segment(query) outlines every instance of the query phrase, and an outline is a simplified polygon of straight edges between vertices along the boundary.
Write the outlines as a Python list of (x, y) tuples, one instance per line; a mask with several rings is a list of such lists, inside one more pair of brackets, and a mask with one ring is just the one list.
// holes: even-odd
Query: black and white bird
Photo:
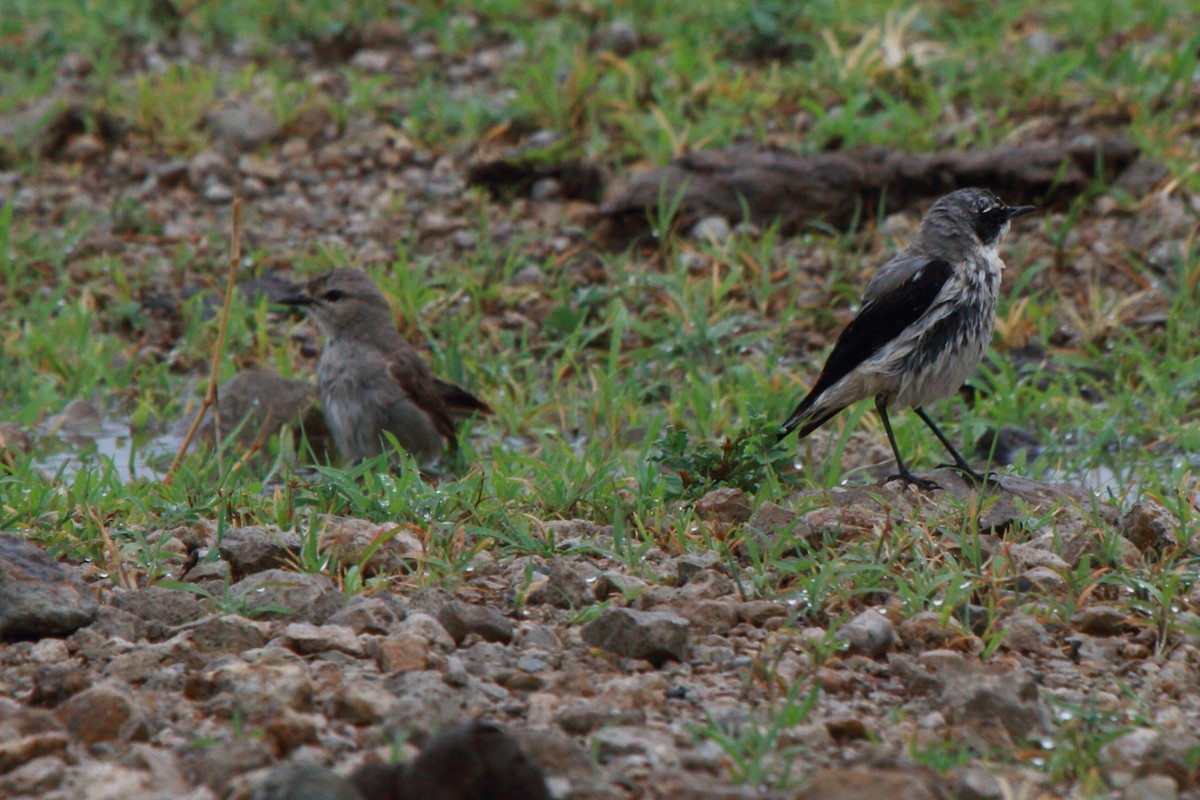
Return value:
[(902, 460), (888, 416), (889, 408), (913, 408), (950, 454), (956, 470), (978, 483), (986, 479), (973, 470), (922, 407), (957, 390), (978, 365), (992, 340), (1003, 263), (997, 251), (1014, 218), (1037, 210), (1032, 206), (1008, 206), (988, 190), (967, 187), (937, 199), (923, 219), (912, 244), (883, 265), (867, 285), (860, 311), (840, 334), (815, 384), (784, 424), (780, 440), (798, 428), (803, 438), (853, 403), (873, 396), (896, 461), (899, 479), (926, 489), (940, 488), (935, 482), (914, 476)]

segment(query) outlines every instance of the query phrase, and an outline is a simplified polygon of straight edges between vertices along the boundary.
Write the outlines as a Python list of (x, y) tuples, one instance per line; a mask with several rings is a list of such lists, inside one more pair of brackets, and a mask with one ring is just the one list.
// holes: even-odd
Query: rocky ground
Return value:
[[(483, 550), (457, 583), (426, 587), (418, 578), (426, 547), (419, 529), (334, 517), (321, 518), (319, 550), (367, 560), (368, 570), (414, 576), (389, 590), (349, 596), (323, 573), (299, 571), (302, 532), (260, 526), (217, 529), (215, 521), (143, 533), (174, 561), (167, 577), (193, 587), (142, 586), (90, 564), (54, 560), (18, 535), (0, 534), (0, 797), (96, 800), (112, 798), (356, 800), (366, 795), (339, 780), (370, 764), (415, 763), (370, 797), (500, 798), (496, 766), (519, 761), (506, 739), (457, 725), (487, 719), (514, 736), (556, 798), (975, 798), (1107, 797), (1140, 800), (1200, 797), (1200, 581), (1164, 599), (1165, 583), (1124, 587), (1101, 580), (1111, 565), (1155, 565), (1178, 544), (1178, 518), (1151, 498), (1124, 509), (1076, 488), (1007, 477), (982, 495), (939, 472), (945, 492), (924, 495), (897, 484), (805, 492), (756, 508), (739, 490), (721, 489), (697, 501), (698, 527), (725, 542), (749, 541), (730, 560), (708, 550), (681, 555), (664, 542), (645, 551), (636, 567), (593, 553), (618, 550), (613, 529), (583, 519), (541, 520), (536, 530), (555, 555), (496, 558)], [(298, 263), (323, 249), (358, 265), (390, 262), (400, 241), (435, 264), (450, 264), (479, 248), (482, 218), (494, 245), (512, 245), (528, 262), (484, 319), (480, 336), (508, 329), (553, 338), (543, 265), (554, 264), (580, 289), (606, 281), (605, 245), (592, 235), (603, 216), (606, 173), (518, 170), (520, 191), (503, 199), (470, 187), (475, 166), (546, 144), (547, 132), (502, 132), (470, 149), (435, 153), (377, 115), (336, 117), (329, 111), (352, 96), (342, 62), (371, 75), (403, 75), (414, 60), (442, 58), (432, 44), (380, 23), (365, 30), (336, 64), (296, 53), (297, 68), (320, 97), (281, 125), (262, 92), (224, 98), (201, 125), (205, 144), (186, 158), (164, 154), (158, 141), (111, 115), (92, 65), (78, 55), (62, 58), (53, 88), (0, 121), (0, 189), (21, 221), (60, 250), (70, 297), (95, 309), (95, 331), (128, 338), (127, 358), (163, 361), (191, 381), (206, 368), (207, 354), (181, 346), (180, 301), (223, 281), (231, 202), (246, 199), (245, 249), (256, 254), (243, 283), (269, 293), (273, 273), (290, 280)], [(1173, 275), (1193, 232), (1197, 200), (1168, 186), (1161, 166), (1131, 157), (1113, 192), (1098, 196), (1062, 242), (1030, 230), (1026, 254), (1054, 265), (1042, 276), (1065, 296), (1086, 297), (1097, 279), (1124, 298), (1056, 330), (1059, 343), (1101, 341), (1122, 325), (1160, 326), (1170, 306), (1156, 279)], [(787, 601), (759, 600), (743, 582), (774, 567), (753, 562), (757, 551), (801, 560), (829, 542), (864, 570), (967, 563), (991, 579), (991, 590), (939, 611), (907, 612), (906, 597), (866, 591), (851, 602), (829, 605), (820, 562)], [(832, 250), (795, 236), (777, 245), (804, 304), (825, 305)], [(443, 59), (462, 89), (487, 93), (515, 43)], [(920, 219), (916, 202), (888, 215), (861, 240), (862, 259), (873, 264)], [(713, 213), (704, 204), (679, 232), (684, 248), (756, 226)], [(1087, 133), (1093, 119), (1067, 114), (1029, 120), (1014, 143)], [(139, 277), (139, 326), (120, 311), (106, 255)], [(185, 38), (145, 46), (132, 59), (146, 66), (203, 56), (200, 43)], [(827, 345), (827, 327), (782, 331), (806, 362)], [(46, 259), (43, 279), (0, 298), (6, 314), (61, 280)], [(885, 445), (860, 432), (844, 466), (887, 462)], [(1124, 268), (1113, 242), (1136, 254), (1156, 280)], [(0, 426), (0, 447), (17, 447), (35, 432)], [(1015, 348), (1033, 336), (1018, 324), (1000, 331)], [(712, 259), (698, 247), (684, 254), (702, 275)], [(416, 758), (450, 748), (454, 769)], [(253, 64), (235, 49), (224, 56), (230, 73)], [(620, 30), (599, 47), (641, 46)], [(488, 789), (456, 779), (467, 762)], [(300, 347), (310, 359), (319, 345), (310, 332)], [(911, 579), (913, 595), (943, 591)], [(1052, 231), (1068, 211), (1051, 207)]]
[[(795, 625), (804, 604), (744, 600), (729, 565), (710, 552), (675, 557), (656, 549), (645, 554), (653, 582), (615, 561), (583, 555), (483, 563), (458, 586), (345, 597), (325, 575), (294, 571), (299, 534), (256, 526), (227, 530), (219, 543), (210, 525), (160, 531), (161, 545), (174, 552), (218, 547), (221, 559), (195, 567), (186, 578), (207, 596), (166, 588), (115, 590), (105, 576), (62, 566), (12, 535), (0, 541), (0, 690), (0, 796), (54, 798), (356, 798), (349, 787), (279, 772), (279, 764), (323, 766), (346, 776), (363, 765), (411, 759), (433, 734), (481, 718), (503, 725), (540, 767), (552, 796), (573, 798), (904, 797), (1028, 798), (1057, 796), (1071, 770), (1096, 758), (1114, 795), (1135, 800), (1198, 796), (1200, 637), (1192, 633), (1163, 646), (1157, 626), (1129, 614), (1120, 595), (1102, 587), (1063, 624), (1047, 624), (1046, 605), (1071, 598), (1081, 565), (1152, 558), (1172, 542), (1172, 516), (1146, 501), (1122, 516), (1102, 506), (1103, 528), (1094, 526), (1094, 499), (1072, 489), (1007, 477), (986, 503), (945, 473), (946, 492), (923, 495), (899, 484), (805, 493), (750, 513), (746, 496), (722, 489), (699, 501), (708, 526), (769, 541), (786, 529), (801, 543), (830, 535), (886, 553), (910, 547), (931, 561), (959, 555), (964, 539), (951, 534), (967, 519), (978, 519), (980, 549), (996, 573), (995, 602), (1006, 608), (988, 631), (970, 622), (987, 618), (987, 608), (968, 604), (965, 614), (904, 613), (893, 597), (825, 626)], [(324, 521), (323, 547), (354, 554), (390, 532), (373, 565), (420, 557), (421, 541), (396, 527), (333, 517)], [(940, 773), (912, 759), (912, 750), (948, 741), (994, 755), (985, 765), (963, 764)], [(562, 550), (613, 535), (588, 521), (545, 523)], [(737, 763), (718, 738), (777, 737), (758, 762)], [(815, 777), (799, 795), (766, 788), (788, 773)], [(1084, 722), (1073, 745), (1051, 734), (1078, 718)], [(452, 786), (424, 797), (492, 797)], [(1200, 592), (1177, 600), (1196, 608)]]

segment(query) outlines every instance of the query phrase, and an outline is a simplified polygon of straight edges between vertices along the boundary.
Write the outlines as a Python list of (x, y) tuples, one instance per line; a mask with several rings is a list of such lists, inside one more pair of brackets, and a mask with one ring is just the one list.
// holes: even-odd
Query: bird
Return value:
[(317, 387), (323, 413), (336, 448), (346, 461), (357, 462), (383, 454), (387, 433), (420, 463), (434, 459), (446, 449), (456, 452), (458, 421), (472, 413), (491, 414), (491, 408), (464, 388), (436, 377), (417, 351), (396, 329), (387, 299), (365, 272), (343, 266), (315, 277), (297, 291), (280, 299), (281, 304), (303, 307), (328, 340), (317, 365)]
[(922, 407), (957, 390), (979, 364), (992, 340), (1003, 263), (997, 251), (1013, 219), (1036, 211), (1033, 205), (1008, 206), (986, 188), (962, 188), (938, 198), (928, 210), (912, 243), (884, 264), (869, 281), (858, 313), (839, 335), (814, 385), (782, 426), (779, 441), (798, 429), (802, 439), (852, 404), (873, 397), (896, 462), (898, 473), (890, 477), (927, 490), (941, 488), (935, 481), (917, 477), (907, 467), (898, 448), (888, 415), (889, 408), (912, 408), (950, 454), (955, 464), (947, 465), (978, 484), (987, 482), (959, 453)]

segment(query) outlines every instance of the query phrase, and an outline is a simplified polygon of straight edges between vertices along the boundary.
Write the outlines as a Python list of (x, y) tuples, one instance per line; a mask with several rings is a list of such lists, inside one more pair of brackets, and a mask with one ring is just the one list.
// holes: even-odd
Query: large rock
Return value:
[(259, 572), (283, 567), (300, 552), (303, 544), (300, 535), (293, 531), (283, 531), (258, 525), (228, 529), (221, 537), (218, 546), (221, 557), (229, 564), (234, 576), (239, 578)]
[(796, 796), (798, 800), (860, 800), (864, 798), (903, 798), (907, 800), (934, 800), (945, 796), (940, 780), (930, 771), (922, 769), (872, 769), (864, 767), (835, 767), (819, 771), (811, 782)]
[(281, 618), (306, 621), (321, 624), (340, 608), (344, 601), (328, 576), (321, 574), (297, 573), (279, 569), (272, 569), (254, 574), (232, 585), (229, 590), (230, 599), (240, 603), (246, 616), (269, 618)]
[(56, 713), (72, 740), (87, 746), (100, 742), (133, 740), (146, 738), (149, 731), (143, 714), (130, 692), (117, 684), (101, 684), (75, 695), (57, 709)]
[(673, 613), (665, 612), (637, 611), (623, 608), (608, 608), (601, 616), (584, 627), (582, 633), (583, 640), (588, 644), (627, 657), (647, 660), (659, 667), (668, 660), (683, 661), (686, 654), (689, 634), (687, 620)]
[(485, 606), (478, 606), (456, 601), (451, 601), (446, 603), (439, 609), (437, 619), (454, 639), (456, 644), (461, 644), (468, 634), (476, 634), (486, 641), (508, 643), (512, 641), (514, 634), (513, 623), (496, 609)]
[(271, 770), (251, 795), (251, 800), (364, 800), (364, 796), (358, 792), (354, 785), (328, 768), (312, 764), (284, 764)]
[(39, 548), (12, 534), (0, 533), (0, 640), (40, 638), (48, 636), (65, 636), (89, 624), (96, 618), (99, 606), (93, 593), (71, 570), (48, 556)]
[(875, 658), (883, 657), (895, 642), (895, 632), (891, 621), (883, 614), (875, 610), (866, 610), (842, 625), (838, 632), (838, 638), (847, 642), (849, 651)]
[(546, 800), (551, 797), (541, 770), (516, 739), (494, 724), (486, 722), (475, 722), (444, 732), (433, 738), (410, 764), (391, 766), (370, 766), (361, 768), (351, 779), (366, 800), (391, 800), (401, 798), (421, 798), (427, 800)]

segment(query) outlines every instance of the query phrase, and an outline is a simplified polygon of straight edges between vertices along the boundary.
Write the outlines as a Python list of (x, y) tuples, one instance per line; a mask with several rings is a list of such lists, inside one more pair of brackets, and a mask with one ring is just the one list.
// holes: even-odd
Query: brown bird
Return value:
[(384, 434), (389, 432), (406, 451), (420, 462), (438, 456), (446, 445), (453, 451), (457, 449), (457, 422), (473, 413), (492, 413), (489, 406), (461, 387), (435, 377), (423, 359), (395, 328), (388, 301), (364, 272), (341, 267), (312, 279), (301, 292), (282, 299), (283, 304), (304, 306), (328, 340), (317, 367), (317, 383), (324, 416), (338, 451), (350, 462), (374, 457), (384, 451)]

